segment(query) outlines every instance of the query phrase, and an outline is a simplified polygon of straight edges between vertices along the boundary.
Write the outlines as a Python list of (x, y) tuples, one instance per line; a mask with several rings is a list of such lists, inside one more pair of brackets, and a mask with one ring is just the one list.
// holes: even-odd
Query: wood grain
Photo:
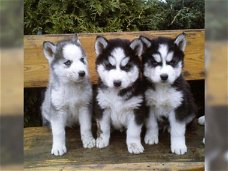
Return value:
[(91, 148), (93, 149), (83, 149), (79, 133), (79, 127), (68, 129), (66, 132), (68, 153), (61, 157), (56, 157), (50, 154), (52, 141), (51, 132), (47, 127), (32, 127), (24, 129), (24, 166), (25, 170), (53, 170), (88, 170), (92, 169), (99, 170), (129, 170), (133, 169), (142, 170), (157, 170), (161, 169), (168, 170), (203, 170), (204, 160), (204, 146), (202, 143), (202, 139), (204, 136), (204, 127), (199, 125), (195, 121), (189, 130), (187, 130), (186, 139), (188, 150), (187, 154), (181, 156), (170, 153), (170, 138), (168, 133), (161, 133), (159, 139), (159, 145), (146, 145), (143, 143), (145, 150), (143, 154), (135, 155), (128, 153), (125, 139), (126, 135), (117, 131), (113, 132), (111, 135), (110, 145), (106, 148), (102, 149)]
[[(184, 74), (188, 80), (193, 80), (204, 79), (204, 30), (173, 30), (169, 31), (156, 31), (134, 32), (108, 33), (101, 33), (109, 39), (114, 38), (123, 38), (131, 40), (138, 37), (138, 36), (143, 35), (150, 37), (164, 36), (169, 37), (175, 37), (182, 32), (186, 33), (188, 42), (186, 50)], [(68, 38), (73, 35), (66, 34), (62, 35), (28, 35), (24, 36), (24, 87), (43, 87), (47, 86), (49, 70), (47, 61), (43, 54), (42, 45), (43, 41), (49, 41), (56, 42), (63, 39)], [(102, 34), (83, 33), (78, 35), (83, 47), (85, 48), (88, 58), (90, 73), (93, 83), (97, 83), (97, 75), (95, 69), (95, 59), (94, 44), (96, 36)]]
[(208, 57), (207, 55), (208, 64), (206, 78), (206, 89), (207, 97), (206, 95), (207, 104), (211, 106), (228, 106), (228, 55), (228, 42), (220, 41), (222, 42), (207, 42)]

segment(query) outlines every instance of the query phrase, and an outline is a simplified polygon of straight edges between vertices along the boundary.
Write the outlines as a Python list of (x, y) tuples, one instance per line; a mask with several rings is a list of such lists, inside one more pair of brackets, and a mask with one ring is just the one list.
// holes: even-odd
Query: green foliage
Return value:
[(177, 29), (204, 28), (204, 0), (167, 0), (166, 3), (156, 0), (83, 0), (85, 1), (77, 0), (72, 1), (62, 0), (24, 0), (24, 34), (37, 34), (37, 32), (41, 31), (45, 34), (75, 33), (80, 32), (106, 32), (129, 31), (137, 31), (173, 29)]

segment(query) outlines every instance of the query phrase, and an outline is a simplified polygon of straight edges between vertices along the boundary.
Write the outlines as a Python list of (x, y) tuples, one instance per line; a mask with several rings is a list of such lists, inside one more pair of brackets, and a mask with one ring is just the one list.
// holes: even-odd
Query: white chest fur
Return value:
[(126, 100), (122, 97), (118, 95), (118, 91), (115, 89), (107, 89), (103, 90), (99, 89), (98, 92), (97, 99), (99, 104), (102, 109), (106, 109), (110, 110), (111, 119), (112, 123), (115, 128), (121, 128), (122, 126), (126, 126), (129, 114), (130, 115), (134, 115), (133, 110), (138, 108), (140, 107), (140, 103), (143, 101), (142, 96), (137, 96), (133, 97), (130, 99)]
[(51, 90), (51, 100), (53, 105), (58, 109), (63, 109), (65, 110), (66, 108), (73, 109), (74, 107), (86, 105), (90, 103), (91, 95), (92, 92), (90, 86), (82, 86), (68, 85), (64, 85), (66, 86), (61, 86), (57, 88)]
[(147, 105), (153, 107), (155, 110), (155, 114), (161, 116), (166, 116), (173, 110), (179, 106), (180, 106), (183, 100), (183, 94), (179, 91), (176, 90), (176, 89), (169, 86), (157, 86), (155, 90), (151, 89), (150, 89), (145, 92), (145, 96)]

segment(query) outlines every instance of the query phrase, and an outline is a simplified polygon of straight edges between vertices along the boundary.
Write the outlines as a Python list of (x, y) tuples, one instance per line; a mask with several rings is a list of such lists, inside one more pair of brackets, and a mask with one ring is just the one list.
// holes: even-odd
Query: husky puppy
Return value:
[(95, 146), (95, 140), (92, 135), (91, 130), (91, 116), (90, 105), (92, 97), (92, 91), (91, 84), (89, 78), (87, 63), (87, 58), (85, 52), (81, 46), (80, 42), (76, 35), (74, 37), (68, 40), (64, 40), (57, 43), (57, 44), (47, 41), (43, 42), (43, 49), (45, 57), (48, 59), (50, 70), (50, 74), (49, 83), (47, 89), (45, 93), (45, 98), (41, 108), (42, 112), (42, 116), (50, 122), (52, 130), (53, 140), (52, 148), (51, 153), (57, 156), (66, 153), (65, 136), (65, 126), (72, 126), (75, 122), (79, 122), (80, 126), (81, 139), (83, 144), (83, 148), (91, 148)]
[(179, 154), (183, 154), (187, 152), (187, 149), (185, 141), (185, 134), (186, 126), (193, 118), (195, 114), (196, 109), (192, 95), (188, 84), (185, 80), (182, 75), (182, 69), (184, 65), (184, 51), (186, 46), (186, 42), (185, 33), (179, 35), (174, 39), (161, 37), (151, 40), (146, 37), (141, 36), (140, 38), (145, 46), (145, 51), (142, 56), (143, 70), (143, 74), (146, 87), (145, 94), (146, 105), (149, 107), (149, 115), (146, 121), (146, 129), (147, 129), (144, 140), (146, 144), (156, 144), (159, 142), (158, 137), (158, 120), (162, 117), (166, 117), (168, 120), (170, 125), (171, 143), (171, 149), (172, 153)]
[(98, 36), (95, 43), (95, 48), (97, 57), (96, 60), (96, 69), (98, 73), (99, 77), (98, 89), (98, 93), (96, 97), (98, 104), (102, 111), (97, 117), (98, 132), (98, 136), (96, 142), (96, 148), (103, 148), (109, 145), (110, 133), (110, 126), (112, 125), (115, 129), (119, 129), (126, 128), (126, 132), (127, 136), (126, 141), (129, 153), (133, 153), (136, 154), (141, 153), (145, 150), (142, 145), (140, 136), (143, 123), (143, 115), (137, 112), (143, 101), (143, 94), (140, 89), (140, 74), (141, 70), (140, 61), (140, 57), (142, 53), (143, 46), (141, 41), (138, 39), (131, 41), (120, 39), (114, 39), (108, 40), (104, 37)]

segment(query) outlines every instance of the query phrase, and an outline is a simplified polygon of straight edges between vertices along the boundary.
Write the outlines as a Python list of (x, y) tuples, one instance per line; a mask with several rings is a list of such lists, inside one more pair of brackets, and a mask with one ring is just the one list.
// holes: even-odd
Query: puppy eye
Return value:
[(68, 61), (64, 62), (65, 65), (69, 67), (72, 63), (72, 61), (70, 60), (66, 60)]
[(155, 61), (151, 61), (151, 63), (154, 67), (155, 66), (159, 65), (159, 63)]
[(105, 65), (106, 69), (109, 70), (114, 69), (116, 67), (112, 65), (113, 64), (108, 63), (106, 64)]
[(169, 62), (166, 63), (169, 65), (175, 65), (175, 61), (173, 60)]
[(127, 71), (130, 70), (131, 66), (131, 64), (127, 63), (129, 64), (127, 64), (124, 66), (120, 68)]
[(85, 58), (81, 57), (83, 58), (80, 58), (80, 61), (85, 64)]

